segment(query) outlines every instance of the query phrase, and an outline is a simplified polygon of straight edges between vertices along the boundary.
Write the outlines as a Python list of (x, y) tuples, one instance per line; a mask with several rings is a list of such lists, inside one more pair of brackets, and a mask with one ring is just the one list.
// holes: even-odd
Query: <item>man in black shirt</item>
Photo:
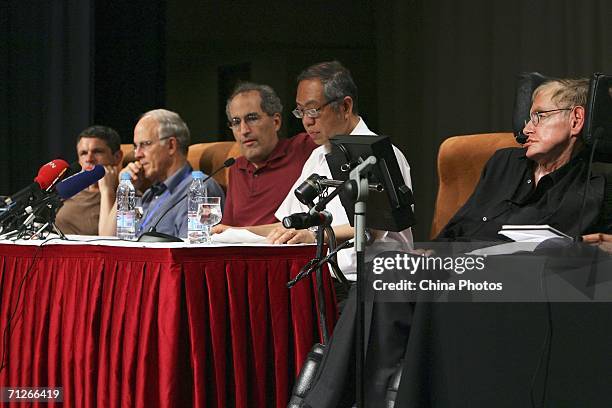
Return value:
[(495, 153), (484, 168), (481, 179), (472, 195), (441, 232), (437, 238), (442, 241), (469, 240), (489, 241), (504, 239), (497, 234), (503, 224), (547, 224), (571, 236), (577, 236), (594, 231), (607, 232), (611, 229), (610, 217), (606, 214), (600, 214), (605, 187), (605, 177), (598, 175), (591, 175), (584, 212), (580, 215), (588, 169), (588, 151), (582, 147), (581, 133), (584, 123), (586, 102), (588, 91), (588, 80), (553, 80), (545, 83), (534, 91), (530, 120), (526, 122), (524, 132), (528, 139), (523, 148), (502, 149)]

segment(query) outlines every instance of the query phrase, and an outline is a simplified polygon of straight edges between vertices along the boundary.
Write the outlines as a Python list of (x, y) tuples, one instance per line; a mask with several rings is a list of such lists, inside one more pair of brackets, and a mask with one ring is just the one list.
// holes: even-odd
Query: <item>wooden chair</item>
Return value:
[(438, 171), (439, 185), (434, 214), (430, 234), (431, 238), (436, 237), (441, 230), (458, 210), (467, 200), (474, 190), (485, 164), (496, 150), (507, 147), (521, 147), (515, 140), (513, 133), (489, 133), (487, 134), (480, 134), (450, 137), (440, 145), (438, 157)]

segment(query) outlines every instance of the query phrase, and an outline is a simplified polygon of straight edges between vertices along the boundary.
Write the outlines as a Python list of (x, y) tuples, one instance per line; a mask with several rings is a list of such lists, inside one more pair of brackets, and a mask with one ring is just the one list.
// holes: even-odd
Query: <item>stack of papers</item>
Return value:
[(266, 243), (266, 238), (262, 236), (255, 234), (251, 232), (246, 229), (238, 229), (230, 228), (220, 233), (211, 235), (211, 239), (213, 243), (231, 243), (229, 244), (240, 243), (244, 244), (247, 243)]
[(531, 252), (542, 242), (552, 238), (561, 238), (571, 240), (572, 238), (566, 234), (548, 225), (503, 225), (498, 234), (503, 235), (515, 241), (483, 248), (472, 251), (468, 255), (480, 256), (495, 255), (503, 255), (526, 251)]
[(566, 238), (571, 240), (571, 237), (556, 229), (548, 225), (503, 225), (501, 230), (498, 233), (507, 237), (517, 242), (537, 242), (539, 243), (552, 238)]

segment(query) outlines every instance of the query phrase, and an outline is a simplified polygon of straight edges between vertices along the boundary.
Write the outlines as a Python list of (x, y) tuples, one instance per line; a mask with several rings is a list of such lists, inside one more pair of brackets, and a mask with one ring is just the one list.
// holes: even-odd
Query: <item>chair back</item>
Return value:
[(430, 236), (435, 238), (452, 217), (467, 200), (474, 190), (485, 164), (496, 150), (507, 147), (520, 147), (514, 137), (513, 133), (489, 133), (448, 137), (440, 146), (438, 156), (438, 176), (439, 182), (438, 191)]
[[(240, 154), (238, 143), (230, 141), (224, 141), (220, 142), (202, 143), (195, 144), (190, 146), (187, 158), (193, 169), (201, 170), (206, 174), (210, 174), (221, 167), (226, 160), (231, 157), (237, 158)], [(229, 169), (227, 168), (212, 177), (221, 185), (224, 190), (227, 190), (229, 173)]]

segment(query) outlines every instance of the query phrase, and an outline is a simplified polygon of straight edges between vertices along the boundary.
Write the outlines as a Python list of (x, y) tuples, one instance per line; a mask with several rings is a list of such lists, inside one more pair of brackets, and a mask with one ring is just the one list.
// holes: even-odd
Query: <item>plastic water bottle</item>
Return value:
[(124, 240), (132, 240), (135, 238), (136, 224), (135, 196), (135, 189), (131, 182), (131, 177), (129, 173), (122, 173), (120, 179), (120, 183), (118, 187), (116, 196), (117, 204), (117, 237)]
[(207, 197), (207, 191), (203, 184), (204, 174), (200, 171), (193, 171), (192, 176), (193, 180), (188, 191), (188, 238), (190, 243), (202, 243), (206, 242), (204, 227), (200, 221), (198, 213), (199, 208), (202, 203), (204, 198)]

